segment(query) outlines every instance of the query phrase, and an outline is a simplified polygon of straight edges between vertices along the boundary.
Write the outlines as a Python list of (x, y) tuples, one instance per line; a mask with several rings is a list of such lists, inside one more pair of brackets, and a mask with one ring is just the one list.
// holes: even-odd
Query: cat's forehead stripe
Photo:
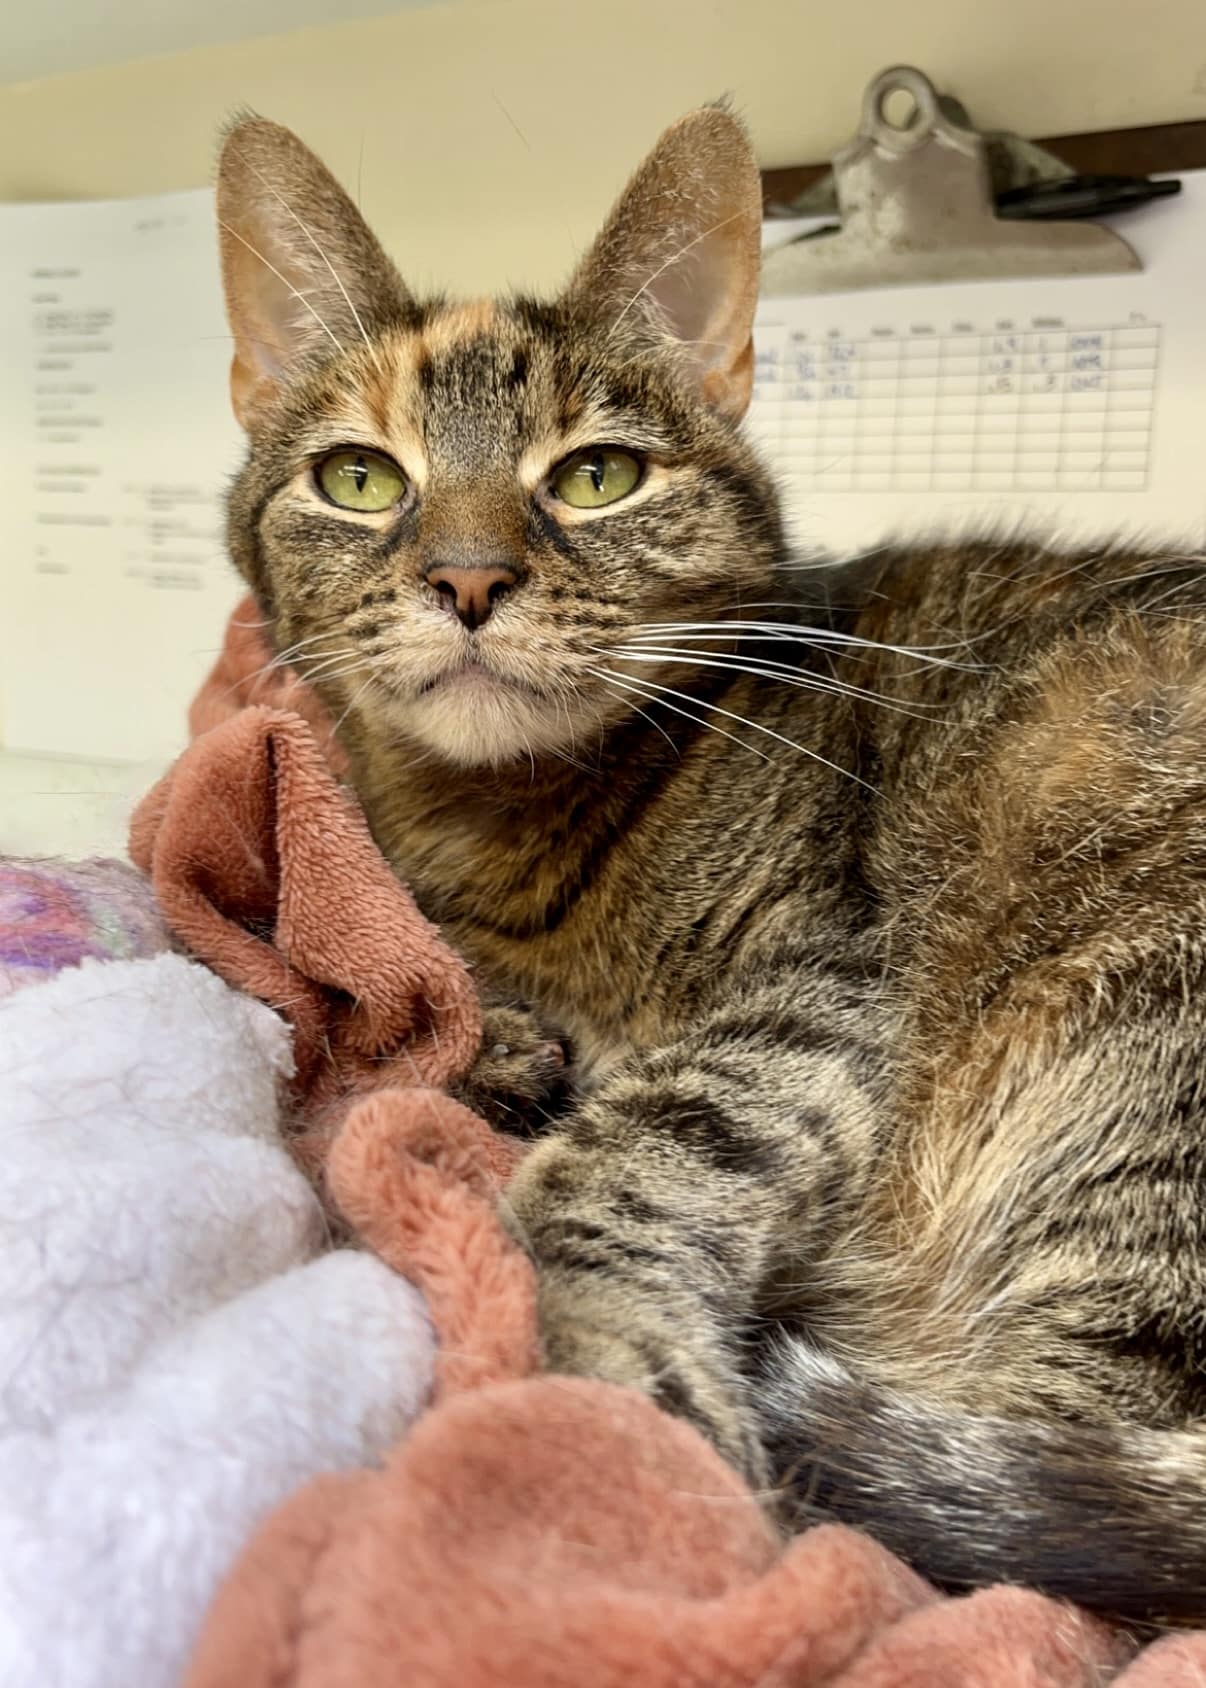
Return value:
[(431, 358), (437, 358), (464, 344), (478, 340), (492, 332), (497, 326), (498, 316), (494, 303), (486, 298), (446, 307), (426, 324), (420, 335), (420, 352)]

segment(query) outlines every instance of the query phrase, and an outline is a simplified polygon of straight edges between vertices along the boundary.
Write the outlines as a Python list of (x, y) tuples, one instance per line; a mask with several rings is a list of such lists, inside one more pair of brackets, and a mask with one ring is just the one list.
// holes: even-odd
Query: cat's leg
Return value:
[(636, 1057), (612, 1074), (524, 1164), (509, 1192), (511, 1226), (538, 1265), (543, 1343), (549, 1368), (634, 1385), (698, 1427), (757, 1484), (764, 1476), (761, 1442), (744, 1375), (749, 1346), (758, 1336), (758, 1303), (768, 1279), (805, 1271), (821, 1239), (857, 1201), (872, 1165), (888, 1079), (886, 1028), (865, 970), (838, 955), (795, 960), (741, 981), (677, 1043)]

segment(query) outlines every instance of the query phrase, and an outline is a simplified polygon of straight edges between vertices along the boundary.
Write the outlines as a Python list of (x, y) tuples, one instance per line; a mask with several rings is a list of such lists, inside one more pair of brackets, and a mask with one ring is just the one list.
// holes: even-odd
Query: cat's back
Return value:
[(1151, 854), (1197, 878), (1206, 844), (1198, 806), (1206, 796), (1206, 559), (1113, 551), (1076, 555), (981, 547), (912, 553), (883, 558), (856, 623), (857, 635), (880, 646), (869, 668), (878, 701), (863, 705), (862, 770), (882, 790), (875, 836), (886, 884), (896, 879), (911, 896), (973, 859), (986, 881), (1009, 880), (1015, 892), (1050, 893), (1072, 875), (1084, 889), (1104, 874), (1123, 879)]
[(883, 791), (863, 852), (881, 906), (885, 953), (911, 993), (921, 1047), (940, 1064), (1003, 1019), (1025, 1012), (1035, 1038), (1074, 1030), (1080, 1013), (1107, 1012), (1114, 995), (1159, 974), (1174, 993), (1187, 916), (1206, 918), (1206, 567), (1201, 558), (1112, 551), (1074, 556), (981, 549), (885, 559), (876, 595), (860, 619), (860, 633), (901, 648), (925, 646), (954, 665), (943, 669), (887, 653), (877, 661), (879, 686), (908, 708), (908, 714), (877, 713), (872, 764)]

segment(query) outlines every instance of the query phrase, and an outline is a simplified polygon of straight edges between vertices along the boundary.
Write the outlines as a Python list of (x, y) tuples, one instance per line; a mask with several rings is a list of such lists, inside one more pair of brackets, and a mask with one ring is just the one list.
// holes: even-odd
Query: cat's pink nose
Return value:
[(517, 583), (518, 573), (508, 565), (492, 563), (469, 567), (436, 564), (427, 574), (427, 581), (438, 592), (442, 604), (472, 632), (489, 618), (497, 604)]

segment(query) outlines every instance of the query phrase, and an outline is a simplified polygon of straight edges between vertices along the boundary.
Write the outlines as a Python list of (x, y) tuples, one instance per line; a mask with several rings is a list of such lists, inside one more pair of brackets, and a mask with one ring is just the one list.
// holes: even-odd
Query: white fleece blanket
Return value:
[(0, 1001), (0, 1686), (12, 1688), (164, 1688), (179, 1681), (211, 1595), (259, 1518), (313, 1474), (378, 1460), (421, 1408), (430, 1386), (434, 1340), (418, 1293), (368, 1254), (326, 1250), (322, 1211), (278, 1139), (276, 1085), (290, 1067), (288, 1030), (277, 1016), (194, 963), (164, 955), (134, 962), (89, 962)]

